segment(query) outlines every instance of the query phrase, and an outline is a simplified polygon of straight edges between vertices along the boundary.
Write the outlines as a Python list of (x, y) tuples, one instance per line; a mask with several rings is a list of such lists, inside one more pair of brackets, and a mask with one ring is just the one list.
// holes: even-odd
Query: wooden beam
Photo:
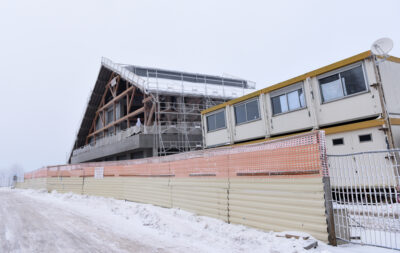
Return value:
[(136, 90), (136, 86), (133, 90), (132, 95), (131, 93), (131, 98), (129, 102), (129, 104), (127, 108), (127, 114), (131, 113), (130, 112), (130, 110), (132, 106)]
[(109, 87), (111, 83), (111, 80), (115, 77), (115, 73), (113, 72), (109, 80), (106, 85), (104, 93), (101, 100), (100, 106), (104, 105), (105, 98), (107, 93), (108, 93)]
[(147, 125), (150, 125), (153, 119), (153, 115), (155, 110), (155, 105), (156, 105), (154, 102), (153, 104), (150, 111), (147, 121)]
[(110, 84), (109, 89), (111, 93), (114, 98), (117, 96), (117, 91), (119, 84), (120, 78), (118, 74), (115, 78), (116, 79), (116, 83), (114, 87), (113, 88)]
[(101, 132), (111, 127), (116, 125), (129, 118), (137, 115), (144, 112), (144, 107), (141, 107), (133, 112), (117, 120), (107, 125), (101, 129), (98, 130), (90, 134), (89, 137)]
[(99, 112), (105, 109), (111, 105), (115, 102), (119, 100), (125, 96), (127, 94), (136, 88), (135, 86), (132, 86), (130, 87), (126, 90), (121, 93), (121, 94), (114, 98), (106, 104), (97, 110), (97, 112)]
[[(115, 76), (115, 73), (113, 72), (110, 77), (106, 85), (105, 90), (103, 94), (101, 99), (100, 106), (103, 106), (104, 104), (105, 98), (109, 88), (111, 82)], [(95, 126), (97, 118), (99, 115), (99, 111), (97, 111), (94, 118), (92, 122), (92, 125), (89, 131), (89, 134), (93, 132), (95, 129), (94, 125)], [(103, 127), (104, 125), (104, 118), (103, 120)], [(88, 137), (89, 137), (88, 135), (87, 139), (88, 141)]]
[(145, 103), (151, 101), (152, 97), (150, 96), (147, 97), (142, 100), (142, 103)]
[[(129, 95), (127, 93), (126, 95), (126, 111), (127, 109), (126, 113), (128, 114), (129, 113), (128, 111), (129, 103), (130, 103), (129, 99)], [(130, 126), (130, 122), (128, 118), (127, 120), (127, 128), (131, 127)], [(128, 86), (128, 82), (126, 82), (127, 88)]]

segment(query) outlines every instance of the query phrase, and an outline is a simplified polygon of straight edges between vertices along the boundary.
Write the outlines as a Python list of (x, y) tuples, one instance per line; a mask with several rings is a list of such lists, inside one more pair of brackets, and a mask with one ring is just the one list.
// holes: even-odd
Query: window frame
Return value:
[[(235, 126), (237, 126), (253, 122), (261, 120), (261, 115), (259, 99), (258, 97), (250, 99), (249, 99), (239, 103), (233, 105), (233, 112), (235, 124)], [(247, 120), (247, 109), (246, 104), (253, 102), (253, 101), (257, 101), (258, 114), (258, 118), (250, 120)], [(236, 122), (236, 115), (235, 111), (236, 107), (242, 106), (240, 105), (245, 105), (245, 109), (246, 121), (239, 123)]]
[[(212, 132), (218, 131), (224, 129), (228, 128), (227, 127), (226, 115), (226, 111), (224, 107), (223, 109), (218, 110), (212, 113), (205, 115), (205, 119), (206, 123), (207, 133)], [(215, 115), (221, 112), (222, 112), (223, 112), (224, 116), (224, 127), (216, 128), (212, 130), (209, 130), (208, 127), (208, 117)], [(216, 124), (216, 115), (215, 117), (215, 126)]]
[[(320, 105), (325, 104), (356, 96), (370, 92), (370, 89), (368, 80), (366, 72), (365, 64), (361, 61), (361, 62), (354, 63), (338, 69), (320, 75), (316, 77), (318, 83), (320, 96)], [(341, 97), (326, 101), (324, 101), (322, 89), (320, 82), (320, 78), (321, 79), (335, 75), (339, 73), (339, 79), (341, 83), (343, 94), (344, 94), (345, 87), (342, 82), (340, 77), (340, 73), (343, 72), (359, 67), (360, 65), (363, 73), (363, 74), (366, 90), (351, 94), (352, 95), (345, 95)]]
[[(304, 81), (301, 81), (291, 85), (272, 92), (270, 94), (270, 103), (271, 107), (272, 117), (279, 116), (285, 114), (294, 112), (302, 110), (307, 108), (307, 101), (305, 93), (304, 85)], [(288, 97), (288, 94), (295, 91), (299, 91), (297, 90), (302, 90), (304, 98), (304, 106), (293, 110), (288, 109), (290, 108)], [(276, 113), (274, 112), (274, 108), (272, 100), (274, 98), (282, 96), (283, 95), (285, 95), (288, 111), (284, 112)], [(301, 101), (299, 96), (299, 103), (301, 106)]]

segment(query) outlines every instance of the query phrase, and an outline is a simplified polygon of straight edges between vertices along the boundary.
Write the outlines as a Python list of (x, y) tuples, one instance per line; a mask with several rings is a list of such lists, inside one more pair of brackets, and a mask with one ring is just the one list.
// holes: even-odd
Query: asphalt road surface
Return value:
[(0, 253), (16, 252), (21, 253), (49, 252), (53, 253), (62, 252), (156, 252), (167, 252), (162, 249), (158, 248), (154, 245), (144, 245), (139, 242), (109, 231), (101, 225), (80, 215), (53, 205), (45, 205), (39, 201), (14, 191), (0, 191)]

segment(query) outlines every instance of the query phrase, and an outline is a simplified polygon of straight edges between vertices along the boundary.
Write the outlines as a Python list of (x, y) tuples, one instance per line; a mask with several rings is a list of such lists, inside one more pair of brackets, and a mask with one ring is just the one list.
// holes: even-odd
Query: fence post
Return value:
[(332, 200), (332, 195), (330, 181), (328, 164), (327, 157), (326, 149), (325, 132), (323, 131), (318, 131), (317, 136), (317, 141), (319, 145), (320, 158), (322, 175), (323, 176), (322, 180), (324, 185), (325, 211), (327, 221), (327, 225), (328, 239), (330, 245), (336, 246), (337, 245), (335, 229), (334, 216)]

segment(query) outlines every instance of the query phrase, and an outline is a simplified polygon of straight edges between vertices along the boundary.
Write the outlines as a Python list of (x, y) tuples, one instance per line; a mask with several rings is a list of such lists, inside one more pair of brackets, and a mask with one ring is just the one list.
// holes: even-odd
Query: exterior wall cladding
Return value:
[[(271, 139), (317, 129), (326, 130), (328, 154), (341, 154), (393, 148), (400, 148), (400, 104), (397, 100), (400, 96), (400, 59), (391, 56), (384, 60), (372, 54), (368, 51), (343, 60), (278, 84), (266, 88), (202, 111), (202, 128), (204, 139), (204, 144), (207, 148), (238, 143), (246, 143), (258, 141), (262, 139)], [(214, 122), (218, 116), (220, 122), (217, 127)]]
[(201, 125), (201, 111), (230, 99), (238, 97), (254, 91), (254, 84), (246, 80), (149, 68), (114, 63), (107, 59), (103, 58), (102, 63), (96, 83), (90, 97), (68, 162), (73, 164), (85, 162), (114, 161), (167, 155), (203, 149)]

